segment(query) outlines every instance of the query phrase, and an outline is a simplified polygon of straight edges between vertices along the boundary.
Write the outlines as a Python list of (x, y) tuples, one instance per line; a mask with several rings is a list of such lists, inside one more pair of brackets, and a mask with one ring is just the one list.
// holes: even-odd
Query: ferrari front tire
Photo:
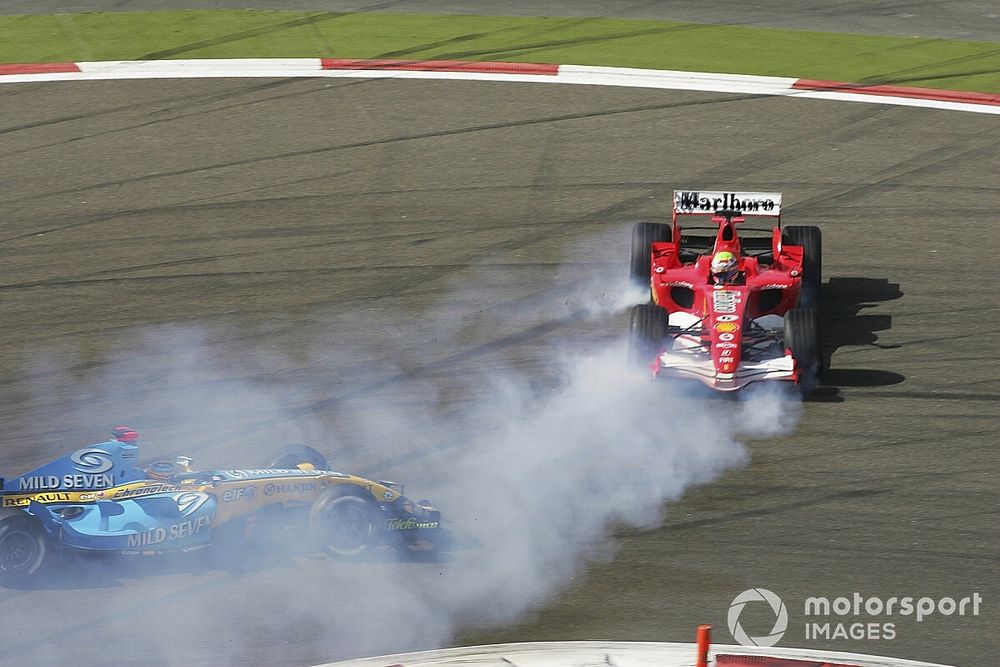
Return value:
[(652, 255), (651, 246), (652, 242), (670, 242), (672, 237), (672, 228), (665, 223), (637, 222), (633, 228), (631, 247), (630, 274), (631, 279), (638, 284), (649, 285), (650, 281), (651, 259)]
[(5, 586), (26, 581), (35, 575), (41, 568), (48, 556), (50, 550), (48, 540), (37, 520), (27, 515), (4, 516), (0, 515), (0, 584)]
[(661, 351), (668, 334), (669, 316), (666, 310), (656, 304), (640, 304), (633, 307), (631, 314), (629, 350), (629, 360), (631, 365), (637, 368), (644, 368), (653, 362), (656, 355)]
[(799, 308), (815, 308), (819, 306), (822, 277), (822, 237), (820, 229), (815, 226), (788, 226), (782, 229), (782, 244), (801, 246), (803, 250), (803, 270), (799, 303)]
[(378, 545), (381, 532), (380, 511), (373, 500), (348, 492), (333, 489), (321, 495), (314, 503), (309, 514), (309, 526), (310, 534), (323, 550), (338, 559), (358, 559)]
[(823, 353), (820, 326), (820, 315), (818, 310), (813, 308), (797, 308), (789, 311), (785, 316), (785, 344), (794, 359), (799, 373), (797, 383), (801, 393), (806, 396), (816, 387), (823, 370)]

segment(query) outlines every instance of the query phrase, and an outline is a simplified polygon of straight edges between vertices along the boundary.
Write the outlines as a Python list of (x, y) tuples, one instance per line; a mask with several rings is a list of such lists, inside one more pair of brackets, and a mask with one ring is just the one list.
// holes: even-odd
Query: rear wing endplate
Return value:
[(674, 217), (680, 214), (714, 214), (718, 211), (735, 211), (745, 215), (780, 217), (782, 194), (778, 193), (710, 191), (674, 191), (673, 209)]

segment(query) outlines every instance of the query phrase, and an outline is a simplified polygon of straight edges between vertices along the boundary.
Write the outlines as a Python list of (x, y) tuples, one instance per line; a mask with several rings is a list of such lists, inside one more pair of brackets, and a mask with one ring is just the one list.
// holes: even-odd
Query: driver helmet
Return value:
[(159, 460), (153, 462), (146, 467), (145, 471), (150, 479), (161, 480), (172, 480), (173, 476), (183, 471), (173, 462), (166, 460)]
[(726, 251), (720, 251), (714, 255), (711, 264), (711, 273), (713, 280), (716, 284), (731, 284), (736, 280), (738, 273), (738, 259), (732, 252)]

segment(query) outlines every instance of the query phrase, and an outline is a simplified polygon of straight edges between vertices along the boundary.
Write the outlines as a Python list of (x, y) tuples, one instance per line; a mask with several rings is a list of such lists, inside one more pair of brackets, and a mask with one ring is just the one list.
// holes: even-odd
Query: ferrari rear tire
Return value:
[(284, 452), (265, 463), (261, 468), (270, 469), (296, 469), (301, 463), (318, 470), (329, 470), (330, 466), (327, 458), (315, 449), (305, 445), (290, 445)]
[(815, 226), (788, 226), (782, 229), (782, 244), (802, 246), (803, 250), (803, 265), (802, 286), (798, 306), (802, 308), (815, 308), (819, 306), (822, 277), (822, 238), (820, 229)]
[(649, 285), (650, 281), (651, 255), (651, 243), (656, 242), (670, 242), (672, 237), (672, 226), (663, 223), (643, 222), (637, 222), (633, 228), (631, 250), (630, 273), (631, 279), (638, 284)]
[(380, 511), (372, 500), (350, 492), (337, 489), (333, 489), (324, 493), (314, 502), (309, 514), (309, 526), (310, 534), (323, 550), (337, 559), (351, 560), (360, 558), (377, 546), (381, 536)]
[(801, 394), (808, 395), (816, 387), (823, 370), (823, 354), (820, 325), (820, 315), (818, 310), (813, 308), (795, 308), (785, 314), (785, 346), (789, 349), (799, 371), (798, 386)]
[(0, 585), (6, 586), (27, 581), (39, 571), (50, 555), (50, 547), (49, 542), (37, 520), (29, 515), (0, 516)]
[(656, 304), (639, 304), (634, 306), (631, 312), (629, 355), (630, 364), (637, 368), (644, 368), (653, 362), (654, 358), (661, 350), (667, 337), (669, 321), (669, 316), (666, 310)]

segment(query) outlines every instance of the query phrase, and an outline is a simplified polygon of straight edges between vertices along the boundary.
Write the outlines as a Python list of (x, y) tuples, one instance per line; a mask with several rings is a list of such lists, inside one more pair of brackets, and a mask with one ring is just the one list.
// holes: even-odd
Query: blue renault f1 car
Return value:
[(249, 541), (266, 525), (303, 529), (311, 543), (340, 559), (357, 558), (382, 545), (432, 548), (441, 530), (440, 512), (427, 500), (413, 501), (403, 496), (400, 485), (332, 471), (324, 457), (311, 447), (293, 446), (262, 469), (194, 471), (187, 457), (140, 466), (136, 432), (120, 426), (111, 440), (85, 447), (16, 478), (0, 481), (0, 584), (9, 585), (35, 577), (49, 558), (62, 550), (142, 555), (192, 551), (212, 545), (222, 534)]

